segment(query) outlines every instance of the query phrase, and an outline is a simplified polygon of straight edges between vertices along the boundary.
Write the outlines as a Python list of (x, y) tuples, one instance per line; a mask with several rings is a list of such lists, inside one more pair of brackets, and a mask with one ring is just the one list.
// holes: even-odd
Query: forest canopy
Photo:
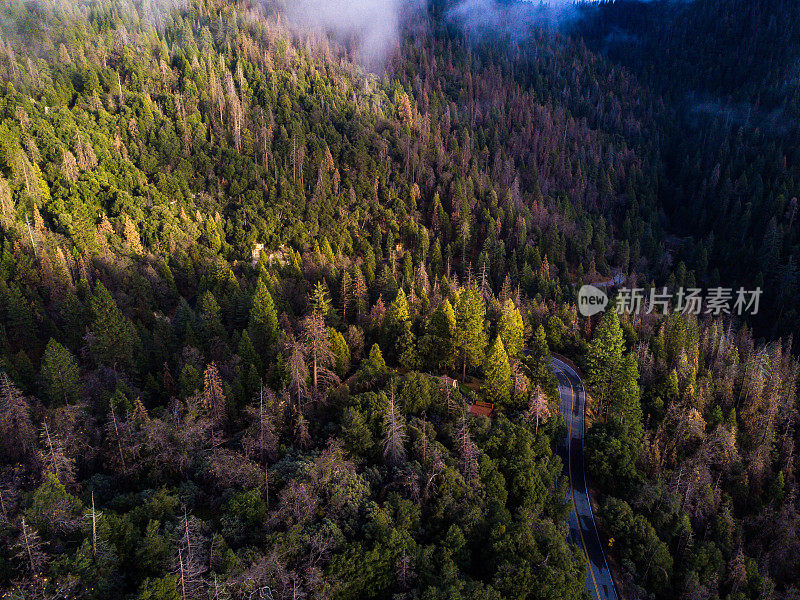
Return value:
[[(669, 84), (699, 61), (670, 49), (695, 43), (667, 36), (666, 27), (689, 23), (705, 32), (727, 27), (705, 0), (669, 10), (662, 26), (646, 18), (656, 8), (618, 2), (588, 8), (578, 28), (560, 31), (536, 21), (522, 35), (468, 35), (448, 17), (448, 3), (433, 3), (399, 28), (398, 44), (377, 73), (365, 69), (353, 44), (292, 29), (275, 6), (198, 0), (182, 5), (116, 2), (0, 4), (3, 36), (0, 57), (0, 590), (13, 598), (361, 598), (586, 599), (584, 549), (568, 540), (568, 479), (560, 450), (566, 431), (551, 354), (567, 355), (581, 368), (589, 394), (586, 462), (617, 583), (631, 598), (799, 598), (798, 550), (796, 329), (797, 168), (793, 116), (780, 131), (680, 112), (690, 90), (755, 104), (756, 87), (733, 88), (768, 63), (762, 112), (776, 108), (791, 51), (769, 52), (762, 34), (747, 37), (752, 62), (732, 64), (718, 80), (686, 75), (681, 90)], [(579, 316), (575, 289), (616, 276), (644, 285), (770, 285), (762, 315), (751, 320), (674, 314)], [(641, 26), (668, 57), (655, 72), (640, 53), (606, 45), (608, 29)], [(778, 2), (763, 2), (742, 16), (773, 30)], [(712, 55), (696, 68), (705, 73), (716, 64)], [(793, 92), (780, 109), (794, 115)]]

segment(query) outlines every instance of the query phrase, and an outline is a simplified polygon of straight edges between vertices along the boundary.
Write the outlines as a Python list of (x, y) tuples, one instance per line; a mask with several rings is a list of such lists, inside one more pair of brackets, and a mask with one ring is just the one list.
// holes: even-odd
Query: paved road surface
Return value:
[(625, 283), (626, 279), (625, 274), (615, 269), (612, 269), (612, 277), (609, 279), (601, 282), (593, 283), (592, 286), (599, 288), (612, 287), (616, 287), (621, 285)]
[(582, 381), (576, 372), (567, 364), (554, 358), (554, 369), (559, 382), (559, 392), (561, 400), (561, 411), (566, 422), (568, 433), (561, 452), (569, 476), (570, 488), (567, 498), (572, 504), (572, 510), (569, 517), (570, 541), (579, 545), (583, 550), (588, 562), (587, 576), (585, 586), (595, 600), (617, 600), (618, 597), (609, 571), (597, 530), (588, 495), (585, 476), (583, 454), (585, 397)]

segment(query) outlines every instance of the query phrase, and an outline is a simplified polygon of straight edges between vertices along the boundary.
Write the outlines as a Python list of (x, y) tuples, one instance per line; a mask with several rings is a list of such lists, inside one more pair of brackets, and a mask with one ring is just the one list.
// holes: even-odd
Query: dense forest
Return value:
[(660, 159), (665, 176), (659, 198), (673, 236), (671, 248), (675, 260), (683, 261), (701, 283), (768, 289), (765, 311), (756, 323), (762, 333), (772, 338), (800, 334), (800, 317), (794, 299), (800, 280), (800, 241), (797, 224), (800, 149), (797, 142), (800, 125), (800, 5), (792, 0), (657, 2), (620, 1), (604, 3), (600, 10), (587, 9), (586, 18), (580, 21), (581, 37), (589, 46), (628, 68), (640, 83), (662, 102)]
[[(200, 0), (174, 6), (101, 0), (66, 4), (1, 2), (0, 99), (0, 590), (9, 598), (209, 599), (213, 598), (584, 599), (585, 555), (567, 540), (568, 484), (558, 450), (566, 432), (550, 352), (565, 354), (581, 366), (590, 395), (587, 463), (621, 593), (630, 598), (800, 599), (800, 500), (797, 494), (798, 364), (791, 337), (800, 317), (790, 298), (797, 285), (795, 94), (782, 89), (798, 57), (795, 31), (785, 26), (779, 50), (772, 47), (782, 2), (654, 3), (615, 3), (589, 7), (574, 27), (559, 31), (532, 18), (526, 31), (467, 35), (446, 1), (405, 15), (397, 46), (376, 73), (364, 68), (353, 41), (295, 28), (276, 5)], [(574, 290), (614, 274), (643, 285), (770, 285), (761, 313), (748, 322), (705, 315), (578, 315)], [(710, 113), (687, 102), (723, 96), (726, 108)], [(720, 44), (717, 54), (694, 48), (707, 35)], [(494, 405), (488, 418), (469, 410), (478, 401)], [(744, 105), (758, 106), (743, 123), (736, 116)], [(652, 46), (664, 55), (655, 67), (646, 57)]]

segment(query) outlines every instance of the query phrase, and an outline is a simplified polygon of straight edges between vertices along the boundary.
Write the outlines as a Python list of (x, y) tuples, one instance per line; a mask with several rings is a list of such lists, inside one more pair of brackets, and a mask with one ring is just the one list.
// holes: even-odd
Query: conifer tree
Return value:
[(394, 301), (390, 305), (386, 313), (385, 325), (393, 330), (402, 331), (403, 326), (410, 318), (409, 307), (407, 297), (403, 289), (399, 289)]
[(512, 300), (509, 298), (504, 302), (498, 327), (498, 332), (504, 344), (507, 353), (510, 358), (515, 358), (519, 356), (523, 348), (524, 332), (524, 326), (521, 314)]
[(485, 328), (485, 307), (479, 290), (474, 282), (460, 294), (455, 310), (456, 322), (456, 338), (455, 343), (461, 355), (462, 369), (462, 380), (465, 379), (467, 366), (476, 367), (480, 365), (483, 359), (487, 343), (487, 338)]
[(429, 363), (436, 369), (451, 368), (455, 365), (456, 353), (455, 343), (456, 337), (456, 318), (454, 309), (448, 300), (444, 300), (431, 315), (428, 322), (423, 348)]
[(41, 366), (41, 376), (47, 395), (53, 403), (61, 403), (68, 404), (76, 401), (78, 397), (80, 372), (77, 362), (71, 352), (55, 340), (51, 338), (46, 347)]
[(327, 329), (330, 347), (335, 359), (334, 364), (336, 373), (340, 378), (344, 377), (350, 367), (351, 353), (346, 341), (343, 335), (335, 329), (328, 327)]
[(108, 291), (99, 281), (95, 287), (91, 303), (94, 320), (91, 328), (92, 336), (92, 348), (96, 359), (101, 362), (110, 365), (116, 364), (122, 367), (128, 367), (133, 363), (137, 342), (137, 337), (135, 327), (122, 313)]
[(529, 344), (529, 351), (524, 360), (530, 374), (532, 381), (542, 387), (548, 395), (555, 396), (557, 393), (557, 382), (553, 370), (553, 366), (552, 357), (547, 342), (544, 326), (540, 325), (535, 328)]
[(381, 351), (380, 346), (376, 343), (371, 348), (367, 359), (361, 363), (360, 376), (361, 377), (366, 380), (373, 380), (383, 376), (388, 372), (386, 364)]
[(416, 370), (419, 366), (419, 357), (416, 342), (416, 338), (411, 329), (411, 324), (406, 321), (401, 334), (397, 340), (398, 361), (403, 368), (410, 370)]
[(202, 335), (206, 344), (215, 338), (224, 338), (225, 334), (225, 330), (220, 317), (221, 311), (220, 307), (214, 295), (210, 290), (206, 290), (200, 298), (198, 302), (198, 313), (202, 327)]
[(605, 408), (617, 381), (624, 350), (624, 342), (623, 333), (616, 312), (612, 310), (605, 313), (592, 338), (587, 356), (587, 382), (591, 388), (593, 397), (599, 404), (601, 414)]
[(484, 366), (484, 381), (482, 387), (483, 394), (492, 402), (498, 404), (507, 404), (510, 398), (511, 388), (511, 370), (507, 355), (501, 337), (497, 335), (495, 339), (486, 355)]
[(587, 383), (591, 386), (593, 397), (598, 403), (598, 413), (611, 419), (633, 438), (639, 438), (642, 427), (641, 421), (642, 413), (638, 380), (639, 374), (636, 360), (632, 353), (624, 354), (624, 338), (616, 312), (610, 310), (603, 318), (592, 339), (587, 357)]
[(331, 302), (327, 287), (324, 281), (318, 281), (314, 286), (309, 299), (311, 309), (313, 313), (320, 316), (323, 320), (326, 319), (331, 309)]
[(277, 339), (278, 325), (277, 312), (272, 297), (264, 280), (260, 277), (257, 283), (250, 312), (248, 329), (255, 347), (262, 353), (266, 352)]

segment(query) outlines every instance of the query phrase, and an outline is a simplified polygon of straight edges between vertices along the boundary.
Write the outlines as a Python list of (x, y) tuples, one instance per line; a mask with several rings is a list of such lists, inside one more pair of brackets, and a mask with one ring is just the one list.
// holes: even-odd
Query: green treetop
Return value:
[(454, 309), (448, 300), (444, 300), (431, 315), (428, 322), (424, 348), (428, 361), (435, 369), (454, 367), (456, 350), (455, 346), (456, 324), (456, 318)]
[(508, 356), (514, 358), (520, 355), (523, 348), (524, 336), (524, 326), (521, 314), (511, 299), (507, 299), (503, 305), (500, 320), (498, 326), (498, 332), (503, 342)]
[(48, 343), (41, 363), (41, 377), (47, 394), (53, 403), (69, 403), (76, 400), (78, 395), (80, 370), (74, 356), (63, 346), (51, 338)]
[(642, 411), (640, 403), (640, 391), (638, 383), (638, 369), (635, 357), (630, 353), (625, 356), (623, 334), (617, 314), (613, 311), (606, 314), (597, 329), (591, 342), (587, 359), (587, 380), (593, 392), (601, 416), (606, 415), (634, 437), (638, 437), (642, 427), (641, 423)]
[(509, 401), (511, 389), (511, 370), (507, 354), (500, 336), (498, 335), (487, 352), (484, 364), (484, 381), (482, 387), (482, 391), (488, 400), (497, 404), (505, 404)]
[(623, 334), (616, 311), (609, 311), (603, 317), (593, 336), (587, 357), (587, 381), (592, 390), (594, 398), (600, 405), (602, 411), (611, 395), (622, 359), (624, 348)]
[(462, 381), (465, 377), (467, 366), (476, 367), (480, 365), (483, 359), (487, 341), (485, 326), (485, 307), (479, 290), (474, 283), (460, 293), (455, 309), (456, 323), (456, 346), (461, 356), (462, 366)]
[(253, 298), (250, 312), (249, 325), (250, 336), (259, 351), (263, 352), (271, 346), (277, 338), (278, 324), (277, 312), (271, 295), (263, 278), (259, 278)]
[(331, 308), (331, 302), (327, 287), (324, 281), (318, 281), (314, 286), (309, 299), (312, 310), (312, 312), (319, 315), (324, 319), (326, 318)]
[(99, 281), (95, 287), (91, 305), (94, 318), (91, 329), (93, 336), (93, 351), (96, 359), (100, 362), (111, 365), (130, 366), (133, 362), (135, 350), (137, 343), (137, 334), (134, 325), (125, 317), (108, 291)]

